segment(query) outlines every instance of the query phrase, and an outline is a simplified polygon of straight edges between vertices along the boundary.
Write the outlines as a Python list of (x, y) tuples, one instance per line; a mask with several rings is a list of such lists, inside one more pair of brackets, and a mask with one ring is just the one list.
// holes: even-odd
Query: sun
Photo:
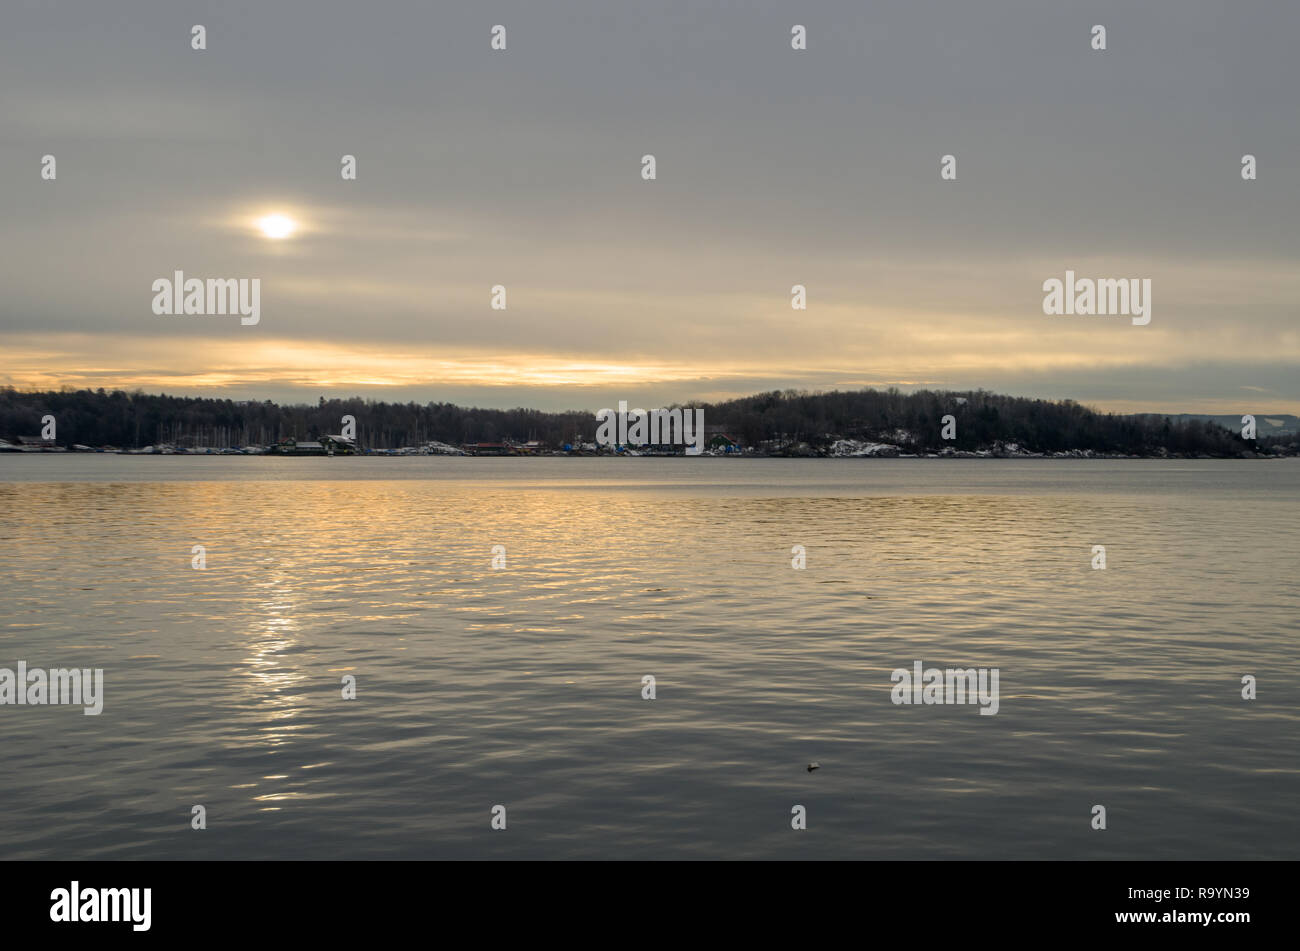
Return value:
[(292, 219), (280, 214), (272, 214), (257, 221), (259, 226), (265, 236), (272, 239), (283, 239), (288, 237), (296, 230), (296, 224)]

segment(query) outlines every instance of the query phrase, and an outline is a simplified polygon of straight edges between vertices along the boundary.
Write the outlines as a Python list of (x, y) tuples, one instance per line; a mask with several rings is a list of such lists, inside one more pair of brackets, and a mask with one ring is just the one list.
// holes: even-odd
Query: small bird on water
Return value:
[(813, 762), (807, 765), (807, 772), (812, 772), (812, 771), (820, 768), (820, 763), (816, 762)]

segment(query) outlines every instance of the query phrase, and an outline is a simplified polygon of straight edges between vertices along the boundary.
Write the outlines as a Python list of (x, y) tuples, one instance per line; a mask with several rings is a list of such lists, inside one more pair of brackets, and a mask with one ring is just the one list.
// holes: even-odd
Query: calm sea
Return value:
[[(0, 666), (103, 668), (104, 710), (97, 718), (70, 706), (0, 706), (0, 854), (5, 858), (1132, 858), (1300, 858), (1300, 589), (1300, 463), (1293, 461), (846, 460), (335, 458), (306, 459), (0, 455)], [(999, 669), (1000, 710), (990, 717), (971, 705), (893, 705), (891, 671), (923, 666)], [(1242, 676), (1258, 678), (1258, 700), (1242, 700)], [(207, 829), (190, 829), (193, 805), (206, 807)], [(1091, 829), (1093, 805), (1106, 806), (1107, 829)], [(807, 830), (791, 829), (793, 806), (806, 808)], [(505, 806), (507, 829), (491, 829), (493, 806)], [(792, 569), (792, 546), (805, 546), (806, 569)], [(1092, 568), (1094, 545), (1106, 546), (1106, 570)], [(356, 700), (342, 699), (344, 676), (355, 676)], [(644, 676), (655, 677), (656, 699), (642, 699)], [(206, 569), (192, 568), (193, 546), (204, 546)], [(505, 568), (493, 569), (493, 546), (504, 546)]]

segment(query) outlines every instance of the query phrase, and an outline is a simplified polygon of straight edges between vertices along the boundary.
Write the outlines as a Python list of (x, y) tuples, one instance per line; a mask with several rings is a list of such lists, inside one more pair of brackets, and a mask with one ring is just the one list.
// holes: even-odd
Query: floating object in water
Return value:
[(820, 768), (820, 763), (816, 762), (813, 762), (807, 765), (807, 772), (812, 772), (812, 771)]

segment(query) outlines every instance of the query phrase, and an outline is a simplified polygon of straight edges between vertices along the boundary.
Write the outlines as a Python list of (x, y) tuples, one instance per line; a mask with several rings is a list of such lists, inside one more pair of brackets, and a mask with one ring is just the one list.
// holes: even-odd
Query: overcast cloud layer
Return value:
[[(1119, 2), (557, 2), (9, 3), (0, 14), (0, 382), (21, 386), (120, 386), (241, 398), (314, 399), (321, 394), (555, 408), (680, 401), (788, 387), (933, 386), (1072, 398), (1113, 410), (1300, 412), (1300, 56), (1300, 4), (1278, 0)], [(1071, 268), (1081, 276), (1151, 278), (1154, 319), (1143, 328), (1122, 319), (1044, 316), (1042, 282)], [(193, 277), (261, 278), (262, 321), (154, 315), (150, 284), (178, 269)], [(267, 241), (250, 223), (270, 211), (292, 215), (303, 229), (285, 242)], [(791, 311), (790, 285), (807, 285), (809, 310)], [(791, 24), (808, 26), (808, 50), (790, 50)], [(1258, 156), (1259, 180), (1241, 181), (1242, 154)], [(509, 310), (489, 309), (489, 288), (507, 286)], [(958, 181), (940, 181), (939, 159), (956, 155)], [(1089, 49), (1092, 24), (1107, 26), (1108, 50)], [(506, 25), (508, 50), (489, 50), (490, 28)], [(341, 155), (357, 156), (358, 180), (340, 179)], [(190, 50), (192, 24), (207, 26), (207, 50)], [(57, 181), (40, 180), (42, 155), (57, 156)], [(644, 153), (657, 156), (657, 181), (640, 179)]]

